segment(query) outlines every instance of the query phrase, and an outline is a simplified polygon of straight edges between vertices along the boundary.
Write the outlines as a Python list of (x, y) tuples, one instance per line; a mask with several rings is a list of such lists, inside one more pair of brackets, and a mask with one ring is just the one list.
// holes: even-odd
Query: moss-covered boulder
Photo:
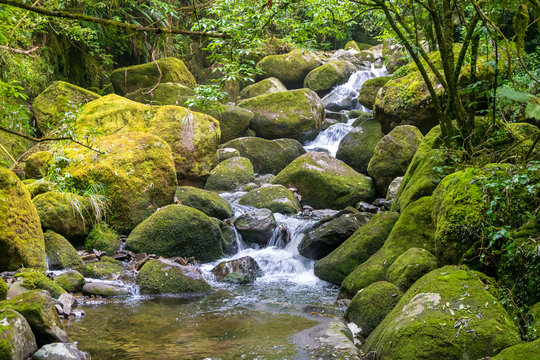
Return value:
[(171, 261), (163, 259), (155, 259), (147, 262), (141, 269), (137, 277), (137, 283), (142, 294), (152, 294), (171, 293), (175, 294), (182, 293), (198, 293), (209, 292), (211, 289), (210, 285), (205, 281), (201, 274), (194, 269), (188, 266), (183, 266)]
[(106, 256), (102, 256), (100, 260), (101, 261), (84, 264), (77, 267), (74, 269), (81, 273), (84, 277), (89, 278), (99, 279), (112, 280), (119, 278), (122, 272), (122, 266), (120, 262), (110, 257)]
[(160, 83), (174, 83), (183, 85), (193, 89), (196, 85), (195, 79), (191, 73), (180, 59), (169, 57), (152, 62), (121, 68), (114, 70), (111, 75), (111, 79), (115, 92), (120, 95), (124, 95), (140, 89), (152, 87)]
[(284, 169), (272, 180), (272, 184), (281, 184), (287, 187), (294, 187), (302, 197), (304, 201), (315, 208), (328, 208), (339, 209), (354, 205), (360, 201), (372, 201), (375, 195), (370, 179), (354, 170), (344, 163), (325, 153), (317, 152), (311, 152), (301, 156), (295, 160)]
[(490, 358), (492, 360), (511, 360), (527, 358), (531, 359), (540, 357), (540, 339), (526, 343), (523, 343), (511, 346), (505, 349), (495, 356)]
[(82, 289), (83, 294), (88, 295), (93, 295), (107, 298), (112, 297), (116, 297), (125, 296), (129, 295), (129, 291), (125, 287), (108, 284), (102, 283), (86, 283)]
[(45, 247), (42, 229), (38, 213), (30, 198), (30, 194), (24, 185), (13, 172), (6, 169), (0, 168), (0, 254), (0, 271), (15, 270), (21, 266), (29, 267), (43, 270), (46, 268), (45, 257)]
[(128, 93), (124, 96), (128, 99), (145, 104), (154, 105), (170, 105), (185, 106), (185, 103), (188, 98), (195, 95), (195, 93), (193, 89), (187, 86), (177, 83), (161, 83), (155, 87), (145, 88), (139, 89), (133, 92)]
[(222, 105), (218, 108), (203, 111), (217, 120), (221, 131), (220, 143), (224, 143), (234, 139), (242, 137), (248, 129), (251, 120), (253, 119), (254, 115), (251, 111), (234, 105)]
[(277, 55), (270, 55), (265, 57), (257, 63), (256, 67), (262, 72), (261, 78), (274, 77), (278, 79), (289, 88), (294, 88), (302, 86), (304, 80), (308, 73), (322, 64), (320, 59), (313, 53), (308, 51), (304, 51), (297, 49), (287, 54)]
[(100, 95), (66, 82), (61, 81), (57, 81), (53, 83), (34, 99), (32, 106), (33, 113), (36, 119), (38, 129), (44, 134), (48, 134), (66, 117), (66, 113), (74, 113), (78, 108), (86, 103), (100, 98)]
[(424, 197), (409, 205), (402, 213), (392, 229), (383, 246), (355, 269), (345, 278), (341, 284), (341, 296), (347, 297), (351, 297), (355, 295), (357, 291), (377, 281), (386, 281), (388, 268), (392, 265), (397, 258), (409, 249), (413, 247), (419, 247), (432, 251), (434, 247), (435, 228), (432, 220), (431, 211), (433, 201), (431, 197)]
[(212, 190), (236, 190), (240, 188), (244, 185), (253, 181), (254, 179), (254, 172), (253, 167), (249, 159), (242, 157), (233, 157), (220, 163), (212, 170), (208, 179), (205, 185), (205, 189)]
[(52, 297), (57, 298), (65, 292), (62, 288), (55, 283), (44, 273), (38, 270), (30, 269), (25, 269), (23, 272), (17, 273), (13, 276), (14, 279), (21, 282), (20, 285), (24, 288), (29, 290), (33, 290), (40, 289), (48, 291)]
[(26, 319), (34, 334), (38, 345), (41, 346), (48, 343), (55, 342), (67, 342), (68, 338), (63, 325), (59, 317), (53, 300), (47, 291), (43, 290), (33, 290), (21, 294), (0, 304), (0, 308), (9, 309), (13, 310), (21, 314)]
[(387, 277), (388, 281), (394, 284), (402, 291), (406, 291), (414, 282), (427, 273), (437, 268), (437, 260), (435, 256), (426, 250), (421, 248), (410, 248), (396, 259), (392, 265), (388, 268)]
[[(0, 167), (7, 168), (11, 168), (14, 164), (13, 159), (17, 159), (35, 145), (33, 141), (22, 138), (19, 136), (0, 131), (0, 144), (8, 151), (10, 155), (9, 155), (4, 151), (0, 151)], [(31, 137), (36, 136), (32, 132), (27, 131), (23, 134)], [(30, 122), (31, 118), (27, 120)]]
[(375, 351), (380, 358), (403, 359), (436, 359), (440, 358), (451, 359), (477, 359), (493, 356), (504, 349), (520, 342), (520, 336), (517, 328), (496, 297), (487, 290), (492, 288), (493, 280), (481, 273), (446, 265), (423, 276), (406, 292), (398, 303), (382, 322), (371, 334), (364, 347), (364, 351)]
[(237, 149), (233, 148), (223, 147), (225, 148), (220, 148), (217, 150), (218, 162), (221, 162), (228, 159), (235, 157), (241, 157), (240, 153)]
[(48, 168), (53, 161), (53, 154), (49, 151), (38, 151), (29, 156), (24, 162), (24, 171), (26, 178), (31, 179), (41, 179), (46, 172)]
[(262, 174), (276, 174), (282, 170), (295, 159), (306, 153), (301, 143), (293, 139), (284, 139), (268, 140), (257, 137), (242, 137), (228, 142), (221, 146), (228, 148), (233, 148), (238, 150), (241, 156), (249, 159), (253, 165), (255, 172)]
[(58, 188), (57, 184), (43, 179), (36, 180), (34, 179), (27, 179), (23, 181), (25, 186), (30, 193), (32, 200), (36, 196), (44, 193), (57, 190)]
[(64, 170), (71, 174), (83, 188), (98, 183), (103, 185), (105, 195), (109, 203), (108, 223), (115, 227), (120, 232), (128, 232), (154, 212), (156, 208), (172, 203), (176, 187), (176, 173), (170, 147), (161, 139), (153, 135), (136, 132), (101, 137), (94, 146), (108, 152), (99, 155), (88, 149), (78, 146), (74, 146), (66, 150), (72, 160), (71, 164)]
[(44, 234), (45, 248), (47, 258), (48, 268), (51, 270), (68, 269), (82, 264), (82, 260), (73, 246), (63, 236), (58, 234), (51, 230), (47, 230)]
[(346, 82), (350, 76), (357, 68), (350, 62), (346, 60), (334, 60), (314, 69), (308, 73), (304, 80), (304, 87), (315, 91), (317, 94), (322, 95), (328, 92), (335, 86)]
[(409, 125), (402, 125), (396, 127), (389, 133), (383, 137), (375, 147), (373, 156), (370, 161), (367, 169), (368, 173), (374, 180), (375, 187), (380, 194), (385, 196), (389, 185), (395, 178), (404, 175), (423, 138), (422, 134), (416, 127)]
[(174, 204), (162, 208), (153, 214), (134, 229), (129, 236), (126, 242), (126, 249), (136, 252), (152, 253), (160, 256), (171, 257), (176, 256), (189, 257), (193, 256), (202, 261), (211, 261), (220, 257), (223, 253), (221, 245), (221, 232), (218, 224), (204, 213), (194, 208), (182, 205)]
[(214, 192), (187, 186), (182, 186), (177, 188), (176, 195), (177, 200), (183, 205), (192, 207), (201, 211), (210, 217), (214, 217), (221, 220), (229, 218), (235, 214), (230, 204), (216, 193)]
[(384, 281), (380, 281), (372, 284), (360, 290), (353, 298), (347, 308), (344, 316), (347, 321), (355, 323), (361, 330), (362, 336), (367, 337), (384, 319), (393, 309), (399, 301), (403, 294), (394, 284)]
[(0, 311), (0, 359), (4, 360), (27, 360), (32, 354), (38, 350), (35, 338), (29, 325), (25, 318), (17, 312), (9, 309)]
[(399, 214), (392, 212), (380, 212), (371, 218), (369, 222), (354, 232), (353, 235), (343, 242), (340, 246), (325, 257), (315, 263), (314, 269), (315, 275), (324, 280), (336, 285), (340, 285), (345, 278), (359, 265), (365, 261), (383, 245), (399, 217)]
[(105, 252), (109, 255), (114, 255), (120, 249), (122, 242), (117, 232), (106, 224), (101, 222), (95, 225), (88, 235), (85, 240), (84, 247), (88, 252), (92, 252), (94, 249)]
[(254, 130), (258, 136), (268, 139), (289, 138), (293, 138), (301, 141), (315, 138), (319, 131), (325, 116), (323, 103), (317, 94), (309, 89), (299, 89), (262, 95), (240, 101), (238, 105), (253, 112), (254, 116), (250, 123), (250, 128)]
[(270, 210), (275, 213), (290, 214), (297, 214), (301, 209), (300, 205), (293, 192), (281, 185), (268, 185), (250, 191), (239, 199), (239, 203), (243, 205), (247, 205), (259, 208), (265, 208)]
[(54, 279), (54, 282), (67, 292), (72, 293), (80, 292), (85, 283), (84, 275), (75, 270), (69, 270), (66, 272), (61, 274)]
[(7, 296), (8, 288), (6, 283), (4, 279), (2, 278), (0, 278), (0, 301), (5, 300)]
[(391, 79), (388, 77), (383, 76), (371, 79), (364, 82), (359, 92), (358, 98), (358, 102), (362, 105), (368, 109), (372, 110), (375, 102), (376, 97), (379, 90)]
[(355, 170), (362, 173), (367, 173), (367, 167), (374, 153), (375, 148), (384, 135), (378, 122), (371, 118), (362, 121), (341, 140), (335, 157), (353, 168)]
[(262, 246), (266, 246), (271, 238), (276, 227), (276, 221), (271, 211), (267, 209), (258, 209), (256, 210), (249, 211), (241, 215), (235, 220), (234, 225), (244, 241), (248, 243), (253, 243)]
[(246, 284), (251, 283), (258, 277), (262, 275), (262, 271), (257, 263), (253, 258), (248, 256), (232, 260), (220, 262), (217, 266), (212, 269), (212, 272), (217, 280), (237, 284)]
[(42, 228), (53, 231), (72, 241), (83, 239), (92, 228), (96, 220), (96, 217), (88, 199), (82, 196), (70, 193), (63, 193), (52, 191), (36, 196), (32, 201), (40, 217)]
[(353, 50), (360, 51), (367, 50), (373, 47), (374, 46), (366, 43), (357, 43), (356, 41), (352, 40), (348, 42), (347, 42), (343, 48), (345, 50)]
[(256, 83), (247, 86), (241, 91), (240, 95), (241, 99), (245, 99), (254, 97), (266, 94), (274, 93), (283, 91), (287, 91), (287, 89), (280, 80), (274, 77), (270, 77), (262, 80)]

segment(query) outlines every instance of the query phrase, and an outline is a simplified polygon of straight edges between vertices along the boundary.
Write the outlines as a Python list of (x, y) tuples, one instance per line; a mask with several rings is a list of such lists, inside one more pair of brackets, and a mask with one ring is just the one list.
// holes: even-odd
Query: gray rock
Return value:
[(399, 176), (401, 177), (396, 177), (390, 184), (387, 191), (387, 195), (385, 201), (385, 208), (390, 209), (394, 201), (396, 200), (398, 191), (400, 187), (403, 180), (403, 176)]
[(37, 350), (37, 346), (35, 338), (27, 321), (22, 315), (15, 311), (6, 309), (0, 312), (0, 337), (1, 353), (2, 359), (21, 360), (26, 360), (33, 353)]
[(276, 221), (271, 211), (267, 209), (258, 209), (246, 213), (241, 216), (233, 223), (245, 242), (258, 244), (263, 246), (266, 245), (271, 237), (276, 226)]
[(253, 258), (247, 256), (242, 258), (220, 262), (212, 271), (217, 280), (222, 281), (240, 284), (252, 283), (257, 277), (262, 275), (262, 271), (257, 263)]
[(32, 360), (86, 360), (87, 358), (85, 354), (77, 348), (77, 345), (73, 343), (54, 343), (52, 344), (48, 344), (44, 346), (32, 356)]
[(61, 294), (57, 301), (61, 304), (62, 308), (62, 312), (65, 316), (69, 316), (71, 313), (72, 309), (77, 303), (77, 302), (74, 296), (68, 293), (65, 293)]

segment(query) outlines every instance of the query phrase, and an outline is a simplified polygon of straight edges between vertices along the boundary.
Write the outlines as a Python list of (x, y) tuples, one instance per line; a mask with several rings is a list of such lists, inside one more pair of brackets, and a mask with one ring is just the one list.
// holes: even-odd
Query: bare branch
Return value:
[(24, 50), (8, 47), (9, 46), (0, 45), (0, 49), (24, 55), (29, 55), (39, 49), (39, 46), (36, 46), (28, 50)]

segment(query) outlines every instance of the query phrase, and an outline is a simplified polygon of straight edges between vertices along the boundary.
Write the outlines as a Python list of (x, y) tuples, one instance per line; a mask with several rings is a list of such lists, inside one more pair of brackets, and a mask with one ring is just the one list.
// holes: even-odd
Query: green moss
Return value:
[(519, 331), (498, 300), (486, 290), (487, 285), (492, 286), (493, 281), (481, 273), (462, 269), (452, 266), (447, 266), (431, 272), (419, 279), (403, 296), (395, 307), (369, 337), (364, 347), (364, 351), (376, 351), (381, 358), (402, 359), (477, 359), (496, 355), (502, 349), (520, 343)]
[(157, 87), (143, 88), (127, 94), (124, 96), (128, 99), (145, 104), (152, 105), (171, 105), (184, 106), (186, 100), (195, 94), (194, 90), (184, 85), (176, 83), (160, 83)]
[(62, 288), (55, 283), (43, 273), (37, 270), (31, 269), (25, 269), (23, 272), (15, 274), (13, 277), (15, 279), (21, 279), (23, 287), (30, 290), (41, 289), (46, 290), (50, 293), (52, 297), (57, 298), (65, 292)]
[(315, 263), (314, 269), (315, 275), (324, 280), (336, 285), (340, 285), (343, 280), (359, 265), (365, 261), (383, 245), (399, 217), (398, 213), (390, 212), (382, 212), (377, 214), (365, 225), (359, 228), (355, 233), (336, 249), (328, 255)]
[(223, 254), (221, 246), (221, 232), (218, 224), (202, 212), (190, 207), (176, 204), (163, 207), (136, 227), (129, 236), (126, 243), (126, 249), (136, 252), (145, 252), (167, 257), (178, 256), (189, 257), (193, 256), (202, 261), (213, 261)]
[(301, 209), (300, 205), (294, 194), (288, 189), (281, 185), (270, 185), (249, 191), (249, 192), (240, 198), (239, 204), (253, 206), (259, 208), (266, 208), (275, 213), (290, 214), (297, 214)]
[(321, 65), (321, 62), (314, 53), (304, 51), (297, 49), (287, 54), (279, 55), (270, 55), (265, 57), (257, 63), (256, 68), (263, 72), (263, 78), (272, 77), (277, 78), (289, 87), (301, 86), (304, 79), (310, 71)]
[(220, 144), (237, 138), (242, 137), (247, 130), (251, 120), (255, 116), (251, 111), (232, 105), (222, 105), (217, 109), (211, 109), (203, 111), (217, 120), (219, 123), (221, 133)]
[(285, 138), (293, 138), (301, 141), (307, 139), (311, 139), (316, 136), (325, 116), (323, 103), (317, 94), (309, 89), (300, 89), (267, 94), (243, 100), (238, 103), (239, 106), (252, 111), (254, 116), (250, 123), (250, 128), (254, 130), (259, 137), (270, 139)]
[(394, 284), (384, 281), (380, 281), (372, 284), (360, 290), (354, 297), (348, 306), (344, 315), (345, 319), (350, 322), (353, 322), (361, 328), (361, 333), (366, 338), (377, 326), (392, 310), (399, 301), (403, 294)]
[(529, 310), (526, 315), (527, 327), (527, 335), (529, 339), (535, 339), (540, 338), (540, 302), (535, 303)]
[(177, 200), (183, 205), (192, 207), (201, 211), (210, 217), (214, 217), (222, 220), (225, 219), (230, 218), (235, 214), (230, 204), (216, 193), (211, 191), (204, 190), (188, 186), (177, 187), (176, 196)]
[(103, 251), (110, 255), (116, 254), (116, 253), (120, 248), (122, 242), (119, 236), (114, 229), (110, 228), (107, 224), (103, 223), (98, 223), (89, 233), (86, 238), (84, 246), (86, 250), (90, 252), (95, 249), (101, 251)]
[(111, 75), (111, 81), (117, 94), (122, 95), (144, 88), (152, 87), (159, 83), (175, 83), (183, 85), (193, 89), (196, 85), (195, 79), (181, 60), (173, 57), (169, 57), (161, 59), (156, 62), (152, 62), (118, 69), (114, 70)]
[(15, 174), (8, 170), (0, 168), (0, 255), (0, 271), (15, 270), (21, 266), (31, 267), (44, 270), (46, 268), (45, 257), (45, 248), (41, 226), (39, 217), (35, 207), (31, 201), (29, 192)]
[(347, 42), (344, 47), (343, 49), (346, 50), (353, 50), (360, 51), (360, 49), (357, 43), (353, 40)]
[[(0, 151), (0, 167), (7, 168), (11, 168), (14, 164), (12, 158), (17, 159), (32, 147), (36, 144), (29, 140), (24, 139), (19, 136), (0, 131), (0, 144), (9, 152), (11, 156), (8, 156), (4, 151)], [(23, 135), (33, 136), (35, 135), (29, 132)], [(27, 119), (29, 123), (32, 119)]]
[(7, 296), (8, 288), (6, 283), (4, 279), (2, 278), (0, 278), (0, 301), (5, 300)]
[(335, 60), (326, 63), (323, 65), (312, 70), (304, 79), (304, 87), (312, 90), (319, 94), (325, 93), (332, 89), (335, 86), (346, 82), (350, 76), (356, 69), (353, 64), (345, 60)]
[(214, 190), (236, 190), (246, 184), (254, 181), (254, 172), (253, 167), (249, 159), (241, 157), (233, 157), (218, 164), (212, 171), (205, 185), (205, 189)]
[(425, 197), (418, 200), (406, 208), (401, 215), (381, 248), (366, 261), (360, 265), (344, 279), (341, 285), (341, 290), (342, 296), (353, 297), (357, 291), (369, 285), (374, 282), (386, 280), (388, 270), (397, 258), (409, 249), (413, 247), (420, 247), (432, 251), (434, 247), (434, 243), (435, 229), (431, 215), (433, 201), (431, 197)]
[(48, 192), (57, 190), (57, 186), (55, 183), (47, 181), (43, 179), (36, 180), (34, 179), (27, 179), (22, 182), (30, 193), (32, 199), (33, 198), (38, 195)]
[(373, 155), (376, 146), (383, 137), (384, 135), (382, 132), (380, 124), (372, 118), (367, 118), (355, 125), (359, 127), (354, 129), (350, 132), (341, 140), (336, 156), (336, 158), (344, 162), (355, 170), (362, 173), (366, 173), (369, 162)]
[(32, 179), (38, 179), (42, 178), (44, 174), (46, 174), (47, 169), (53, 161), (53, 154), (48, 151), (39, 151), (34, 153), (27, 158), (24, 163), (24, 172), (26, 177)]
[(79, 272), (85, 277), (89, 278), (104, 279), (113, 279), (121, 274), (122, 270), (121, 263), (107, 256), (103, 256), (98, 262), (84, 264), (74, 268)]
[(137, 284), (139, 285), (141, 293), (146, 294), (173, 293), (192, 293), (209, 292), (211, 288), (201, 275), (191, 268), (179, 265), (170, 261), (162, 260), (150, 260), (142, 267), (137, 277)]
[(61, 274), (54, 279), (54, 282), (66, 291), (72, 293), (80, 292), (85, 283), (84, 275), (75, 270), (70, 270)]
[(373, 108), (378, 91), (391, 79), (388, 77), (383, 76), (375, 78), (367, 80), (363, 83), (361, 88), (359, 94), (358, 100), (360, 104), (369, 109), (373, 109)]
[(247, 86), (242, 90), (240, 95), (242, 99), (245, 99), (255, 97), (261, 95), (283, 91), (287, 91), (287, 89), (279, 79), (272, 77), (265, 79), (260, 81), (254, 84)]
[(44, 234), (45, 247), (49, 269), (53, 270), (62, 269), (68, 269), (82, 264), (82, 260), (73, 246), (62, 236), (48, 229)]
[(532, 359), (540, 357), (540, 339), (527, 343), (518, 344), (507, 348), (495, 356), (489, 359), (496, 360), (511, 360), (528, 358)]
[(392, 265), (388, 268), (387, 275), (388, 281), (394, 284), (402, 291), (406, 291), (414, 282), (427, 273), (437, 268), (437, 261), (436, 257), (424, 249), (420, 248), (410, 248), (396, 259)]
[(298, 189), (298, 193), (302, 196), (304, 201), (315, 208), (328, 208), (341, 209), (347, 206), (353, 206), (360, 201), (371, 201), (375, 195), (370, 179), (355, 171), (344, 163), (325, 153), (310, 152), (296, 159), (284, 169), (272, 180), (272, 184), (278, 184)]

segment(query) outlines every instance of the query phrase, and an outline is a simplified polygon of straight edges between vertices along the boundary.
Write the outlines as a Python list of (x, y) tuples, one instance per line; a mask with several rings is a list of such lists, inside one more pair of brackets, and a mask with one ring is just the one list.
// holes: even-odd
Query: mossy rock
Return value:
[(239, 150), (238, 150), (234, 148), (230, 148), (224, 147), (226, 148), (220, 148), (217, 150), (218, 162), (218, 163), (231, 158), (235, 157), (239, 157), (241, 156)]
[(95, 225), (88, 235), (85, 240), (84, 247), (88, 252), (92, 252), (94, 249), (105, 252), (109, 255), (113, 255), (117, 253), (121, 246), (122, 242), (118, 233), (113, 229), (106, 224), (101, 222)]
[(254, 171), (260, 174), (277, 174), (293, 161), (293, 160), (306, 153), (301, 143), (293, 139), (284, 139), (268, 140), (256, 137), (243, 137), (227, 142), (221, 146), (225, 148), (233, 148), (238, 150), (241, 156), (249, 159), (253, 165)]
[(125, 246), (128, 251), (151, 253), (166, 257), (180, 256), (189, 257), (193, 256), (200, 260), (205, 262), (214, 260), (223, 255), (221, 244), (221, 232), (218, 224), (204, 213), (194, 208), (181, 205), (173, 204), (162, 208), (140, 224), (132, 231), (128, 238)]
[(24, 271), (16, 274), (12, 277), (22, 282), (22, 287), (29, 290), (33, 290), (40, 289), (48, 291), (52, 297), (57, 298), (62, 294), (66, 292), (63, 289), (51, 280), (46, 274), (34, 269), (24, 269)]
[(268, 139), (289, 138), (296, 139), (300, 141), (312, 139), (316, 137), (325, 118), (324, 106), (318, 95), (310, 89), (300, 89), (267, 94), (243, 100), (238, 103), (239, 106), (252, 111), (254, 116), (250, 123), (250, 128), (254, 130), (258, 136)]
[[(19, 136), (0, 131), (0, 144), (8, 151), (11, 156), (8, 156), (4, 151), (0, 151), (0, 167), (10, 169), (14, 164), (13, 159), (11, 158), (17, 159), (35, 145), (35, 143), (29, 140), (22, 138)], [(36, 135), (30, 132), (27, 132), (23, 134), (32, 137)], [(32, 119), (28, 119), (29, 122)]]
[(368, 165), (374, 153), (375, 148), (384, 135), (378, 122), (371, 118), (372, 119), (365, 119), (361, 122), (341, 140), (337, 151), (336, 158), (342, 161), (353, 168), (355, 170), (362, 173), (367, 173)]
[(373, 179), (375, 187), (379, 194), (385, 197), (390, 183), (396, 178), (405, 174), (410, 163), (423, 139), (423, 135), (416, 127), (409, 125), (402, 125), (396, 127), (379, 141), (375, 147), (373, 156), (368, 165), (367, 172)]
[(115, 92), (120, 95), (124, 95), (140, 89), (152, 87), (159, 83), (174, 83), (186, 86), (193, 89), (196, 85), (195, 79), (182, 60), (172, 57), (168, 57), (152, 62), (116, 69), (111, 74), (111, 79)]
[(126, 233), (154, 212), (156, 208), (172, 203), (176, 187), (176, 173), (170, 147), (162, 139), (150, 134), (134, 132), (106, 136), (98, 139), (95, 146), (108, 152), (99, 155), (88, 149), (78, 146), (72, 146), (66, 150), (67, 156), (73, 160), (65, 170), (75, 178), (82, 188), (98, 183), (104, 186), (105, 195), (109, 202), (110, 211), (107, 215), (108, 223), (120, 232)]
[(46, 172), (48, 167), (52, 164), (53, 160), (53, 154), (49, 151), (38, 151), (29, 156), (24, 162), (24, 171), (26, 178), (33, 179), (41, 179)]
[(45, 250), (47, 257), (48, 268), (52, 270), (64, 269), (68, 269), (82, 264), (82, 261), (75, 248), (62, 236), (51, 230), (44, 231)]
[(68, 338), (57, 312), (54, 301), (46, 290), (32, 290), (21, 294), (0, 304), (0, 308), (9, 309), (13, 310), (21, 314), (26, 319), (32, 330), (39, 346), (54, 342), (67, 342)]
[(210, 217), (214, 217), (221, 220), (231, 218), (234, 214), (234, 210), (230, 204), (215, 192), (209, 191), (188, 186), (182, 186), (177, 188), (176, 193), (176, 197), (181, 204), (183, 205), (192, 207), (201, 211)]
[(351, 297), (355, 295), (357, 291), (377, 281), (383, 281), (387, 279), (387, 271), (397, 258), (409, 249), (413, 247), (420, 247), (432, 252), (434, 247), (435, 229), (431, 213), (433, 202), (432, 197), (424, 197), (411, 204), (404, 210), (381, 248), (360, 265), (344, 279), (341, 285), (341, 296), (346, 297)]
[(358, 100), (360, 104), (367, 108), (367, 109), (372, 110), (373, 108), (378, 91), (390, 80), (390, 77), (382, 76), (376, 78), (370, 79), (364, 82), (359, 92)]
[(258, 62), (256, 66), (262, 73), (261, 78), (275, 77), (281, 81), (286, 86), (290, 88), (300, 87), (310, 71), (321, 65), (321, 61), (314, 53), (297, 49), (287, 54), (277, 55), (270, 55), (265, 57)]
[(322, 95), (330, 91), (334, 87), (347, 81), (352, 73), (356, 71), (356, 67), (350, 62), (346, 60), (334, 60), (314, 69), (308, 73), (304, 80), (304, 87), (313, 90), (318, 94)]
[(2, 278), (0, 278), (0, 301), (5, 300), (7, 296), (8, 288), (6, 283), (4, 279)]
[(2, 255), (0, 258), (0, 271), (8, 271), (15, 270), (21, 266), (30, 267), (44, 270), (46, 267), (46, 260), (44, 238), (38, 213), (30, 198), (30, 194), (24, 185), (14, 173), (6, 169), (0, 168), (0, 252)]
[(38, 349), (35, 338), (29, 325), (25, 318), (17, 312), (9, 309), (3, 309), (0, 313), (0, 359), (5, 360), (22, 360), (30, 358)]
[(34, 179), (27, 179), (23, 181), (25, 186), (30, 193), (32, 200), (36, 196), (44, 193), (57, 190), (58, 188), (57, 184), (43, 179), (36, 180)]
[(245, 99), (267, 94), (279, 92), (283, 91), (287, 91), (287, 89), (283, 83), (279, 79), (272, 77), (261, 80), (251, 85), (246, 86), (241, 92), (240, 95), (241, 99)]
[(351, 237), (346, 240), (337, 248), (325, 257), (315, 263), (314, 272), (316, 276), (335, 285), (340, 285), (345, 278), (359, 265), (365, 261), (383, 245), (399, 217), (399, 214), (392, 212), (380, 212), (371, 218), (369, 222), (355, 231)]
[(388, 269), (387, 275), (388, 281), (394, 284), (402, 291), (407, 291), (414, 282), (427, 273), (437, 268), (437, 260), (435, 256), (426, 250), (421, 248), (411, 248), (398, 257)]
[(136, 90), (125, 95), (126, 98), (141, 103), (151, 105), (171, 105), (184, 106), (187, 99), (195, 95), (195, 93), (193, 89), (187, 86), (177, 83), (161, 83), (155, 87), (145, 88)]
[(259, 246), (267, 246), (269, 241), (272, 237), (277, 224), (273, 213), (267, 209), (257, 209), (255, 210), (249, 211), (241, 215), (234, 221), (234, 225), (244, 241), (249, 244), (253, 243)]
[(142, 294), (153, 294), (170, 293), (174, 294), (183, 293), (203, 293), (211, 291), (210, 285), (205, 281), (201, 274), (191, 267), (183, 266), (168, 260), (162, 259), (155, 259), (147, 262), (141, 269), (137, 277), (137, 283)]
[(63, 193), (53, 191), (37, 195), (32, 201), (40, 217), (42, 227), (48, 230), (52, 230), (71, 241), (76, 241), (84, 238), (92, 228), (96, 220), (93, 210), (88, 199), (82, 196), (70, 193)]
[(492, 360), (511, 360), (528, 358), (532, 359), (536, 358), (540, 358), (540, 339), (526, 343), (523, 343), (511, 346), (505, 349), (495, 356), (490, 358)]
[(255, 115), (249, 110), (232, 105), (222, 105), (217, 109), (211, 109), (203, 111), (214, 118), (219, 122), (221, 133), (220, 143), (224, 143), (243, 136), (247, 130), (251, 120)]
[(67, 112), (76, 112), (77, 108), (88, 102), (98, 99), (100, 95), (69, 83), (61, 81), (55, 81), (33, 100), (32, 109), (37, 122), (38, 129), (45, 135), (49, 134), (64, 118)]
[(293, 192), (281, 185), (268, 185), (250, 191), (239, 199), (239, 204), (251, 206), (258, 208), (265, 208), (270, 210), (275, 213), (290, 214), (297, 214), (301, 209), (300, 205)]
[(520, 343), (519, 331), (498, 300), (486, 288), (493, 286), (493, 280), (481, 273), (446, 265), (423, 276), (406, 292), (398, 303), (377, 328), (370, 335), (364, 347), (364, 351), (375, 351), (378, 357), (400, 360), (405, 359), (477, 359), (493, 356), (505, 348)]
[(93, 295), (102, 297), (106, 298), (113, 297), (127, 296), (130, 294), (128, 290), (122, 286), (118, 286), (109, 284), (101, 283), (94, 283), (90, 282), (92, 283), (87, 283), (83, 286), (82, 290), (83, 294), (88, 295)]
[(315, 208), (324, 208), (341, 209), (347, 206), (353, 206), (360, 201), (370, 202), (375, 195), (370, 179), (354, 170), (344, 163), (327, 154), (318, 152), (311, 152), (301, 156), (295, 160), (284, 169), (272, 180), (272, 184), (278, 184), (298, 189), (298, 193), (302, 196), (304, 201)]
[(67, 292), (72, 293), (80, 292), (85, 283), (86, 283), (83, 275), (75, 270), (69, 270), (66, 272), (61, 274), (54, 279), (54, 282)]
[(253, 167), (249, 159), (241, 157), (233, 157), (220, 163), (212, 170), (208, 179), (205, 185), (205, 189), (212, 190), (236, 190), (248, 183), (253, 182), (254, 178), (254, 172)]
[(348, 42), (347, 42), (343, 48), (345, 50), (355, 50), (359, 52), (361, 50), (356, 42), (357, 41), (352, 40)]
[(403, 294), (394, 284), (384, 281), (378, 281), (360, 290), (351, 301), (346, 310), (344, 316), (347, 321), (355, 323), (361, 330), (362, 336), (367, 337), (384, 319), (393, 309), (399, 301)]
[(112, 280), (120, 276), (122, 272), (122, 267), (120, 262), (113, 259), (107, 256), (102, 256), (100, 261), (81, 265), (75, 268), (78, 272), (82, 274), (85, 278), (104, 279), (108, 280)]
[(248, 256), (228, 261), (223, 261), (213, 268), (212, 272), (218, 281), (222, 281), (237, 284), (244, 284), (253, 283), (257, 277), (261, 276), (263, 273), (256, 261), (252, 258)]

